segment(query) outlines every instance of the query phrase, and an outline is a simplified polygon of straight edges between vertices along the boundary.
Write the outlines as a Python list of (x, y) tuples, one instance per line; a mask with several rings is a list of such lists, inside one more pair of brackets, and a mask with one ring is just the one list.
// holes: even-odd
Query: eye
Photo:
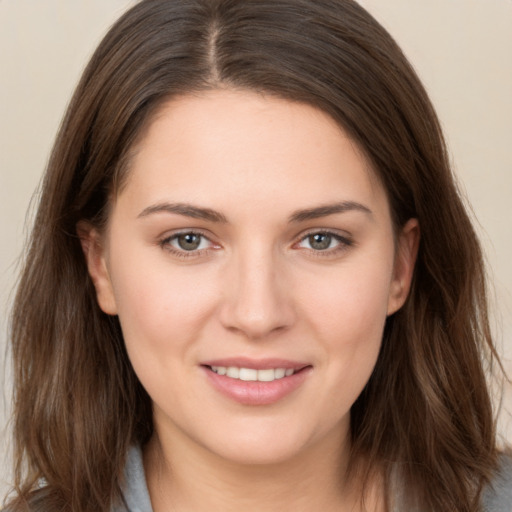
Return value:
[(326, 231), (318, 231), (316, 232), (310, 233), (301, 239), (297, 245), (297, 247), (311, 250), (317, 252), (331, 252), (343, 249), (353, 244), (351, 240), (338, 234)]
[(162, 245), (178, 252), (195, 252), (210, 248), (212, 244), (212, 242), (202, 234), (193, 232), (185, 232), (183, 233), (179, 233), (163, 240)]

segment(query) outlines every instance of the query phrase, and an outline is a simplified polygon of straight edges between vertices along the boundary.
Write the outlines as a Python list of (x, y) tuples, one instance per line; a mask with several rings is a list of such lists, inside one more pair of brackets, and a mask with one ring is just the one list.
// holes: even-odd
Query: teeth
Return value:
[(258, 380), (258, 371), (254, 369), (240, 368), (239, 373), (239, 379), (245, 381), (254, 381)]
[(231, 378), (239, 379), (240, 370), (236, 367), (228, 367), (226, 373), (227, 376)]
[(259, 381), (268, 382), (270, 382), (276, 379), (275, 374), (275, 370), (273, 369), (267, 369), (263, 370), (258, 370), (257, 375)]
[[(282, 368), (279, 368), (274, 370), (275, 374), (275, 378), (278, 379), (283, 378), (286, 374), (286, 370)], [(293, 372), (293, 369), (292, 372), (291, 371), (290, 376)]]
[(212, 366), (211, 370), (220, 375), (225, 375), (228, 377), (245, 381), (250, 381), (271, 382), (294, 374), (294, 369), (288, 369), (280, 368), (256, 370), (256, 369), (232, 367)]

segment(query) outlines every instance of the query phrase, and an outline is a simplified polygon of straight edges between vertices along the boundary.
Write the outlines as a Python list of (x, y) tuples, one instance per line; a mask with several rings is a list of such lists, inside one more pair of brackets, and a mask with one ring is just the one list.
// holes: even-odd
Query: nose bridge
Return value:
[(255, 339), (263, 337), (270, 333), (290, 326), (294, 317), (291, 301), (286, 288), (285, 276), (280, 271), (279, 257), (271, 247), (253, 242), (244, 248), (239, 250), (231, 262), (227, 278), (231, 280), (231, 285), (223, 306), (222, 321), (228, 329), (243, 332), (247, 337)]

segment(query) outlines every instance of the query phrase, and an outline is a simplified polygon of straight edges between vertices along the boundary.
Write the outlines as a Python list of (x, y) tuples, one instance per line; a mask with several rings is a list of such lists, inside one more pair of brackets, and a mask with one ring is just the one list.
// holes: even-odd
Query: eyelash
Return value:
[(170, 244), (181, 236), (190, 235), (196, 236), (213, 244), (213, 243), (203, 232), (197, 231), (191, 230), (193, 231), (184, 231), (176, 233), (161, 240), (159, 244), (162, 248), (179, 258), (184, 259), (197, 257), (204, 254), (212, 249), (210, 247), (204, 249), (188, 251), (184, 249), (177, 249)]
[[(343, 236), (335, 232), (327, 230), (313, 230), (301, 235), (297, 242), (293, 243), (294, 248), (305, 241), (310, 237), (316, 235), (323, 235), (329, 237), (337, 242), (335, 247), (319, 250), (304, 248), (308, 251), (315, 257), (327, 257), (335, 255), (346, 250), (354, 244), (353, 240), (347, 236)], [(173, 241), (177, 240), (180, 236), (191, 235), (199, 237), (203, 240), (207, 240), (210, 244), (215, 245), (203, 232), (191, 230), (179, 232), (160, 240), (159, 245), (164, 249), (180, 259), (184, 259), (198, 257), (210, 251), (212, 247), (188, 251), (184, 249), (177, 249), (171, 245)]]
[(355, 244), (349, 236), (339, 234), (339, 233), (327, 230), (316, 229), (302, 234), (298, 242), (294, 243), (294, 247), (302, 243), (312, 236), (317, 235), (323, 235), (329, 237), (337, 242), (336, 246), (334, 247), (321, 250), (310, 249), (306, 248), (305, 250), (309, 251), (313, 257), (328, 257), (337, 255), (340, 253), (345, 251)]

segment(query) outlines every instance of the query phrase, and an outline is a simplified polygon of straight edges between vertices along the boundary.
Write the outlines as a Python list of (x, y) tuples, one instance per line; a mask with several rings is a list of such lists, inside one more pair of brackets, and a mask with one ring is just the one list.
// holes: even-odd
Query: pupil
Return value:
[(330, 247), (331, 241), (331, 236), (326, 234), (317, 233), (309, 236), (309, 240), (311, 247), (317, 250), (324, 250)]
[(178, 243), (181, 249), (189, 251), (197, 249), (199, 247), (201, 239), (200, 235), (198, 235), (191, 233), (186, 234), (178, 236)]

